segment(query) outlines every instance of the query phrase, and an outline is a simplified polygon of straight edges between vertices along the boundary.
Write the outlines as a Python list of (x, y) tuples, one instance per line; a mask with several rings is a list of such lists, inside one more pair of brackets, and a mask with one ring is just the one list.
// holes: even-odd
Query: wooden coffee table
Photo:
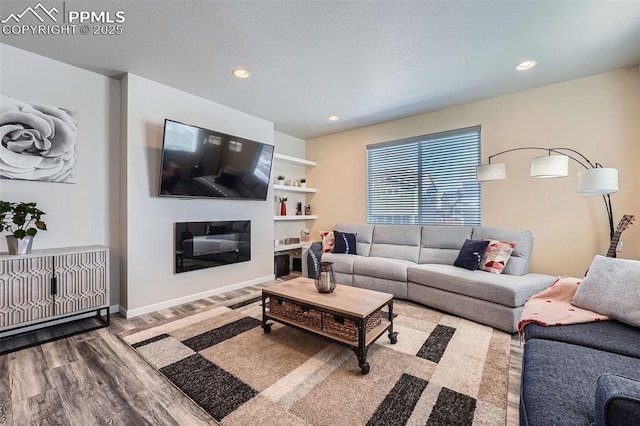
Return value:
[[(393, 331), (393, 295), (385, 293), (338, 284), (333, 293), (319, 293), (311, 278), (297, 278), (262, 289), (262, 305), (263, 309), (262, 326), (265, 333), (271, 333), (271, 320), (315, 334), (352, 349), (357, 356), (362, 373), (368, 374), (370, 367), (366, 360), (368, 349), (386, 330), (391, 343), (396, 344), (398, 333)], [(381, 315), (384, 306), (388, 306), (388, 319)]]

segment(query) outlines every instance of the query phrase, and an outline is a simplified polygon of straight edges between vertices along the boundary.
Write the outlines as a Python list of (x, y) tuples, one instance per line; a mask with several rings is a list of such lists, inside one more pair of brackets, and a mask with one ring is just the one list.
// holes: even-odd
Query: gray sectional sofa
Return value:
[[(338, 283), (390, 293), (397, 298), (413, 301), (512, 333), (516, 331), (522, 308), (527, 298), (545, 289), (554, 281), (556, 277), (528, 272), (533, 244), (533, 235), (528, 231), (481, 227), (457, 226), (380, 225), (340, 223), (334, 229), (356, 234), (356, 255), (329, 253), (322, 254), (321, 260), (333, 262), (333, 268)], [(470, 271), (453, 265), (466, 238), (478, 240), (484, 238), (516, 242), (516, 246), (502, 274), (494, 274), (483, 271)], [(303, 265), (307, 264), (308, 248), (303, 253)]]
[(542, 426), (553, 425), (640, 426), (640, 329), (614, 320), (588, 323), (546, 327), (529, 323), (524, 330), (525, 338), (520, 403), (520, 426)]

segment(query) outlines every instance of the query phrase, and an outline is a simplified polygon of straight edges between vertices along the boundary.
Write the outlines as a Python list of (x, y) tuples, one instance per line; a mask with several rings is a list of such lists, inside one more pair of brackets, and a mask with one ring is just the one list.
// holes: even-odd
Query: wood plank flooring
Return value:
[[(195, 425), (214, 425), (218, 424), (166, 380), (117, 337), (118, 333), (199, 309), (226, 300), (219, 295), (129, 319), (118, 314), (112, 315), (110, 327), (75, 336), (5, 355), (0, 356), (0, 425)], [(507, 426), (518, 425), (518, 407), (522, 351), (517, 335), (513, 335), (511, 344)], [(264, 287), (264, 284), (234, 291), (233, 297)]]

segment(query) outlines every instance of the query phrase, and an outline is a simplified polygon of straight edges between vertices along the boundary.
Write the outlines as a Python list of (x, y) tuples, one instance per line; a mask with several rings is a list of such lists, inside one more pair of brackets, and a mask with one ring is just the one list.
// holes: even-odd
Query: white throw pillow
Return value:
[(585, 278), (581, 282), (572, 301), (573, 305), (605, 315), (636, 327), (640, 327), (640, 261), (612, 258), (597, 255), (594, 259)]

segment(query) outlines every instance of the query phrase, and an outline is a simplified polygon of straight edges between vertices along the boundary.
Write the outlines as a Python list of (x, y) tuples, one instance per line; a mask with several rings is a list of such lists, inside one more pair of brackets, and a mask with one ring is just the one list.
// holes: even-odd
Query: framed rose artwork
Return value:
[(76, 164), (77, 112), (71, 111), (61, 108), (23, 101), (5, 96), (0, 96), (0, 178), (68, 183), (75, 183), (74, 169)]

